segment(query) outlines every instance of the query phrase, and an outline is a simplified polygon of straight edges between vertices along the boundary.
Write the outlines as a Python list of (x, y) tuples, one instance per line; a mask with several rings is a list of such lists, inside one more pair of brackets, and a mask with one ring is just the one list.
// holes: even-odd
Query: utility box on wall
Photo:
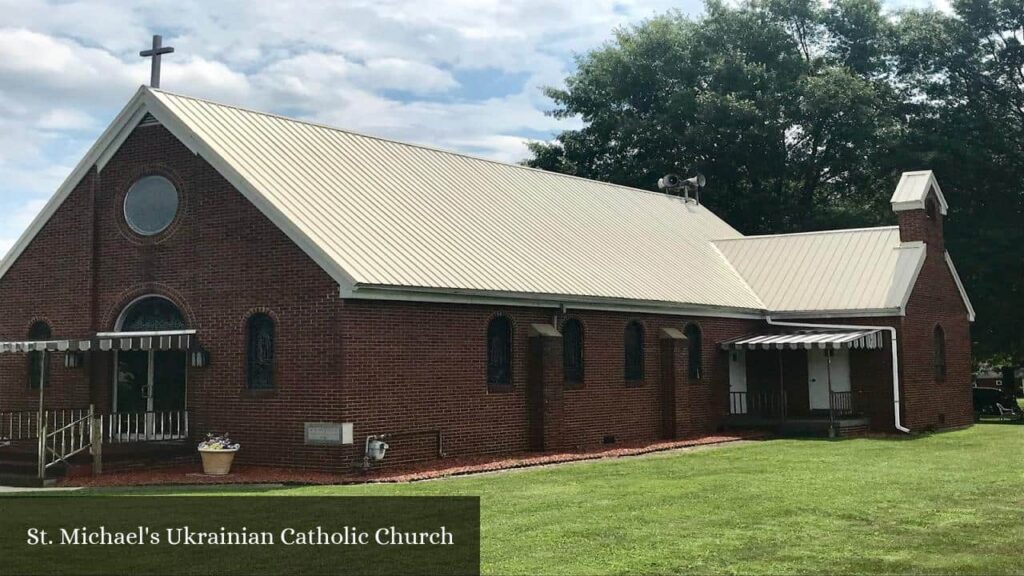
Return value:
[(336, 446), (354, 444), (353, 423), (307, 423), (305, 425), (305, 444), (317, 446)]

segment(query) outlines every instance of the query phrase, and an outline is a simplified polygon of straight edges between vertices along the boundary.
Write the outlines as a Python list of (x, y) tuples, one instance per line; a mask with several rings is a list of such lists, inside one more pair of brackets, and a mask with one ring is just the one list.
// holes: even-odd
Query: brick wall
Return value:
[[(970, 324), (967, 311), (946, 261), (942, 236), (942, 215), (930, 219), (920, 210), (901, 213), (900, 223), (913, 222), (927, 244), (927, 256), (901, 324), (902, 377), (904, 394), (906, 423), (913, 430), (934, 429), (966, 426), (974, 422), (971, 391), (971, 345)], [(936, 327), (941, 327), (946, 343), (946, 373), (944, 377), (937, 376), (934, 364), (935, 352), (934, 335)]]
[[(345, 470), (360, 458), (363, 439), (372, 434), (392, 434), (390, 463), (436, 457), (440, 431), (447, 455), (511, 453), (528, 449), (527, 359), (530, 324), (550, 324), (555, 309), (340, 300), (337, 284), (218, 174), (159, 126), (136, 129), (102, 172), (87, 175), (0, 283), (0, 338), (24, 339), (33, 321), (47, 319), (56, 337), (80, 337), (111, 330), (124, 307), (143, 294), (159, 294), (178, 304), (211, 356), (209, 368), (189, 369), (187, 398), (195, 432), (230, 432), (244, 447), (238, 458), (243, 462)], [(616, 442), (653, 440), (662, 436), (662, 368), (675, 367), (675, 437), (695, 435), (717, 430), (728, 410), (728, 357), (716, 344), (764, 329), (759, 320), (630, 314), (569, 309), (568, 316), (578, 318), (584, 327), (585, 381), (580, 389), (565, 390), (560, 402), (562, 447), (589, 448), (614, 435)], [(916, 337), (941, 321), (948, 335), (949, 376), (941, 385), (927, 380), (921, 369), (931, 371), (930, 338), (915, 338), (905, 358), (909, 419), (914, 426), (926, 426), (945, 413), (946, 425), (958, 425), (969, 412), (969, 389), (969, 336), (962, 306), (932, 254), (901, 330)], [(160, 173), (178, 184), (183, 202), (179, 217), (167, 232), (147, 240), (127, 230), (122, 217), (123, 196), (136, 177)], [(114, 354), (97, 352), (82, 369), (66, 369), (55, 355), (47, 406), (112, 408)], [(246, 321), (253, 312), (265, 312), (277, 320), (275, 391), (256, 393), (245, 389)], [(507, 391), (489, 391), (486, 382), (486, 334), (488, 322), (497, 314), (505, 314), (514, 326), (512, 387)], [(35, 410), (36, 392), (28, 390), (25, 357), (0, 356), (0, 410)], [(303, 422), (354, 422), (356, 445), (332, 448), (304, 446)], [(626, 324), (634, 319), (644, 324), (645, 380), (625, 382), (623, 337)], [(701, 378), (689, 379), (686, 341), (667, 348), (658, 341), (663, 327), (684, 331), (690, 322), (700, 326), (703, 346)], [(661, 354), (666, 348), (684, 356), (666, 364)], [(874, 384), (877, 396), (885, 399), (884, 384)]]
[[(187, 400), (196, 432), (227, 431), (244, 445), (240, 461), (341, 469), (357, 461), (367, 434), (396, 434), (389, 462), (433, 457), (438, 451), (436, 431), (443, 431), (446, 452), (452, 455), (513, 452), (528, 449), (526, 366), (529, 325), (550, 323), (556, 310), (390, 302), (340, 301), (336, 284), (203, 160), (193, 155), (161, 127), (138, 128), (101, 173), (88, 175), (0, 282), (0, 300), (6, 303), (0, 323), (3, 338), (24, 338), (33, 320), (47, 319), (56, 337), (81, 337), (113, 329), (122, 309), (141, 295), (160, 294), (178, 305), (212, 357), (210, 368), (189, 370)], [(756, 330), (758, 321), (668, 317), (569, 310), (584, 323), (585, 382), (580, 390), (566, 390), (563, 401), (565, 447), (594, 446), (610, 435), (620, 442), (656, 439), (660, 434), (659, 329), (697, 323), (703, 331), (703, 377), (695, 381), (683, 376), (677, 384), (677, 436), (693, 435), (717, 429), (728, 407), (727, 359), (714, 343)], [(123, 196), (139, 176), (156, 173), (173, 180), (183, 196), (179, 217), (167, 232), (148, 240), (133, 234), (122, 221)], [(50, 407), (86, 406), (92, 401), (103, 412), (112, 409), (114, 353), (93, 353), (84, 369), (66, 369), (57, 354), (46, 401)], [(254, 393), (245, 389), (245, 324), (256, 311), (269, 313), (278, 323), (274, 392)], [(514, 326), (513, 387), (505, 393), (486, 389), (485, 327), (495, 314), (507, 314)], [(28, 389), (24, 356), (0, 357), (0, 409), (35, 410), (37, 394)], [(355, 422), (356, 446), (339, 448), (308, 447), (303, 444), (304, 421)], [(639, 319), (645, 327), (645, 381), (627, 384), (624, 379), (623, 335), (626, 322)]]

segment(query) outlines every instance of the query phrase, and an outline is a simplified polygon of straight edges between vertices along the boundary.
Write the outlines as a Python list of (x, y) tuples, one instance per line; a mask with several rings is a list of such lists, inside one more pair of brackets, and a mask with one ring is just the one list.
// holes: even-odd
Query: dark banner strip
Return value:
[(248, 575), (392, 575), (399, 576), (480, 574), (480, 498), (282, 497), (0, 497), (0, 573), (7, 575)]

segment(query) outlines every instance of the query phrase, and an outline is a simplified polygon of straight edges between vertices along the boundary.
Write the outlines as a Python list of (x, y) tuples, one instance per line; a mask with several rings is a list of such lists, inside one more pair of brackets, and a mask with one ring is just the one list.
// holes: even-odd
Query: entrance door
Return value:
[(115, 412), (125, 414), (147, 412), (179, 411), (185, 409), (186, 353), (181, 351), (121, 351), (117, 353), (118, 363), (118, 375)]
[(831, 366), (825, 350), (817, 349), (808, 350), (808, 386), (809, 406), (811, 410), (822, 410), (826, 411), (830, 409), (829, 384), (829, 378), (831, 378), (831, 392), (847, 392), (851, 390), (850, 380), (849, 349), (832, 349)]
[(117, 353), (117, 376), (114, 412), (120, 414), (129, 414), (145, 412), (149, 412), (148, 397), (149, 376), (150, 372), (149, 352), (141, 351), (123, 351)]
[[(144, 435), (146, 439), (158, 439), (178, 434), (185, 426), (179, 415), (186, 407), (187, 352), (182, 351), (132, 351), (115, 352), (116, 373), (113, 409), (117, 416), (117, 429), (121, 434), (137, 437)], [(116, 327), (120, 332), (153, 332), (186, 329), (186, 324), (180, 310), (167, 299), (157, 296), (148, 296), (138, 300), (127, 307)]]
[(180, 351), (119, 351), (117, 355), (118, 370), (115, 401), (116, 431), (127, 441), (171, 439), (178, 437), (183, 433), (185, 425), (180, 414), (185, 408), (186, 374), (187, 354)]

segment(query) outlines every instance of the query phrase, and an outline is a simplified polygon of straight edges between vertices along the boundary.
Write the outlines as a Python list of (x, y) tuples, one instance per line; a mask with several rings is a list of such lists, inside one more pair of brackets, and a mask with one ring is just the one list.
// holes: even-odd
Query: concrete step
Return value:
[(0, 486), (16, 487), (23, 488), (39, 488), (52, 487), (56, 485), (59, 479), (55, 477), (48, 477), (44, 479), (39, 479), (36, 474), (28, 474), (0, 472)]

